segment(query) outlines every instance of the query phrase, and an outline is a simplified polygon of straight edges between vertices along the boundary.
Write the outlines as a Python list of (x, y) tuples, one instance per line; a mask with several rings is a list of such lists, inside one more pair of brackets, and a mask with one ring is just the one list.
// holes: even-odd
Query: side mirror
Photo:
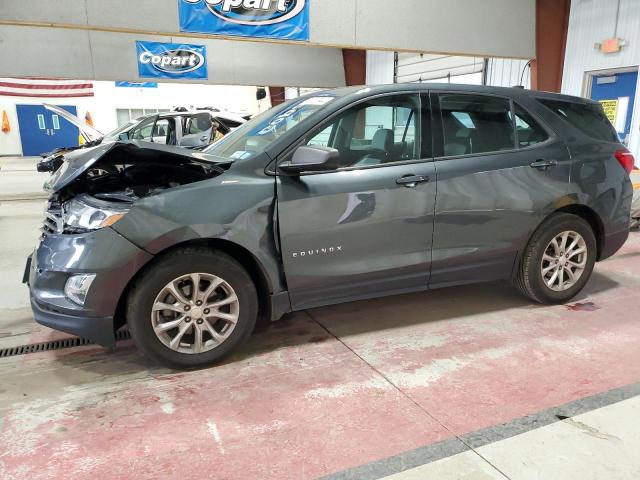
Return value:
[(325, 171), (334, 170), (339, 167), (339, 151), (333, 148), (321, 146), (301, 146), (296, 149), (290, 162), (287, 162), (279, 165), (280, 170), (290, 173), (300, 173), (312, 171)]
[(126, 141), (129, 140), (129, 136), (127, 132), (122, 132), (124, 133), (120, 133), (118, 138), (122, 141)]

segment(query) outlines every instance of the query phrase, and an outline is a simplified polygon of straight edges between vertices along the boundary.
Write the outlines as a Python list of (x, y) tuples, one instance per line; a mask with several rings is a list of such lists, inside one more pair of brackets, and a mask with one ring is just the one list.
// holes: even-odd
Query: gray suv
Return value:
[(39, 245), (26, 264), (25, 281), (29, 284), (34, 315), (38, 323), (112, 346), (115, 330), (127, 324), (134, 341), (150, 358), (176, 368), (202, 366), (220, 359), (250, 335), (258, 318), (276, 320), (288, 312), (335, 303), (476, 282), (508, 279), (532, 301), (549, 304), (568, 301), (585, 287), (596, 262), (614, 254), (628, 238), (632, 187), (628, 176), (635, 160), (619, 141), (599, 104), (584, 99), (517, 89), (431, 84), (347, 88), (299, 97), (262, 114), (202, 152), (136, 142), (118, 142), (70, 152), (45, 187), (52, 193)]

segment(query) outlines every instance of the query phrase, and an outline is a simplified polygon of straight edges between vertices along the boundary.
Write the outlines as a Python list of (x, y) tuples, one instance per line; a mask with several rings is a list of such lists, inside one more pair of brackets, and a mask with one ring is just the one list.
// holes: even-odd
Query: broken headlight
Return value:
[(100, 229), (112, 225), (122, 218), (128, 212), (128, 208), (109, 206), (94, 206), (76, 198), (63, 203), (62, 216), (65, 230), (76, 231), (88, 231)]

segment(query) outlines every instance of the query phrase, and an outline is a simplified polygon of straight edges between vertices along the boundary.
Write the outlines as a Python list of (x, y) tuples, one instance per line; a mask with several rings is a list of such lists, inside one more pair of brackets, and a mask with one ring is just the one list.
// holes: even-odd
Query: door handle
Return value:
[(398, 185), (402, 185), (408, 188), (412, 188), (416, 187), (418, 183), (422, 183), (427, 182), (430, 180), (429, 176), (419, 175), (406, 175), (395, 180)]
[(550, 167), (556, 166), (558, 161), (554, 160), (548, 160), (540, 159), (530, 164), (531, 167), (536, 169), (545, 170)]

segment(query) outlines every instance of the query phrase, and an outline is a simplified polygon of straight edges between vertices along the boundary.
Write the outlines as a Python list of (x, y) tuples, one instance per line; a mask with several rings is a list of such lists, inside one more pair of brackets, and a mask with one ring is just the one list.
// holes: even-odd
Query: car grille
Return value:
[(41, 230), (44, 236), (51, 234), (58, 234), (63, 233), (64, 229), (64, 225), (62, 217), (62, 213), (60, 208), (50, 208), (45, 212), (45, 216)]

